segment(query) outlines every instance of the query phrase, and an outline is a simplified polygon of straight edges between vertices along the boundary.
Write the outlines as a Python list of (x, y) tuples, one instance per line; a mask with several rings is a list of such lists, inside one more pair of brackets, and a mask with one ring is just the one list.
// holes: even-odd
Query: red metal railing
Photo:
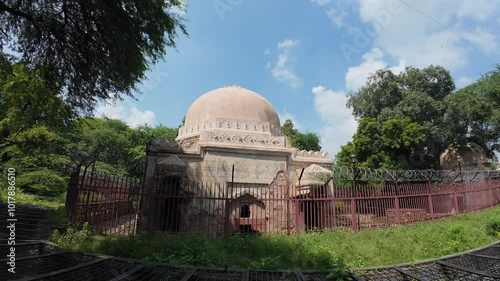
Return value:
[(70, 221), (74, 225), (81, 225), (85, 222), (88, 222), (94, 232), (99, 233), (112, 234), (116, 233), (129, 234), (134, 234), (136, 230), (138, 219), (141, 187), (138, 180), (125, 177), (108, 175), (85, 169), (83, 170), (79, 169), (71, 175), (67, 194), (66, 203)]
[(478, 210), (500, 203), (500, 180), (499, 176), (477, 178), (469, 175), (466, 180), (457, 180), (455, 175), (451, 180), (417, 179), (398, 181), (370, 181), (366, 179), (347, 181), (330, 181), (321, 185), (295, 186), (282, 183), (275, 183), (268, 185), (259, 184), (215, 183), (198, 183), (188, 182), (179, 177), (157, 178), (153, 185), (143, 190), (136, 180), (100, 174), (90, 171), (82, 171), (72, 176), (67, 200), (67, 204), (71, 220), (75, 225), (88, 221), (96, 232), (135, 234), (138, 222), (147, 232), (188, 233), (203, 233), (211, 237), (230, 234), (235, 232), (254, 233), (281, 233), (292, 234), (312, 230), (321, 230), (335, 228), (356, 230), (410, 224), (418, 221), (431, 220), (455, 214)]

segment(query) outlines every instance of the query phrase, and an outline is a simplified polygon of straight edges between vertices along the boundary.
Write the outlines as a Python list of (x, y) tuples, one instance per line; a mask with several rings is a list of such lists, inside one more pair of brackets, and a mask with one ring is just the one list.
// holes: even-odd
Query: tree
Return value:
[(376, 119), (370, 117), (362, 118), (359, 123), (357, 131), (353, 137), (353, 141), (341, 147), (341, 151), (337, 155), (337, 165), (344, 166), (351, 166), (351, 158), (352, 153), (356, 156), (359, 166), (375, 168), (412, 168), (412, 163), (407, 160), (412, 158), (414, 152), (413, 148), (425, 139), (422, 129), (418, 124), (412, 122), (410, 118), (405, 117), (396, 116), (379, 124)]
[(130, 151), (131, 159), (129, 169), (129, 174), (140, 177), (144, 171), (146, 161), (145, 144), (152, 138), (157, 140), (164, 139), (169, 140), (177, 138), (178, 129), (173, 128), (165, 126), (160, 124), (160, 125), (153, 127), (146, 125), (137, 127), (133, 132), (131, 137), (131, 141), (133, 146)]
[[(347, 151), (361, 152), (361, 163), (375, 167), (389, 166), (415, 168), (439, 168), (439, 155), (451, 144), (473, 142), (479, 144), (491, 158), (492, 151), (500, 149), (499, 145), (500, 135), (499, 129), (500, 121), (499, 115), (500, 67), (484, 76), (475, 83), (456, 92), (453, 80), (447, 70), (439, 66), (430, 66), (423, 69), (408, 67), (404, 71), (397, 75), (386, 69), (379, 70), (369, 77), (366, 84), (358, 91), (349, 93), (348, 106), (353, 109), (353, 113), (359, 120), (358, 131), (353, 138), (353, 142), (344, 146), (337, 156), (338, 163), (344, 163)], [(373, 154), (373, 159), (363, 157), (365, 146), (369, 147), (368, 152)]]
[(293, 122), (289, 119), (287, 119), (281, 128), (281, 132), (286, 136), (290, 138), (292, 146), (300, 150), (305, 150), (320, 151), (321, 147), (319, 144), (320, 140), (317, 134), (309, 132), (304, 133), (300, 133), (297, 129), (294, 128)]
[(67, 129), (67, 125), (74, 117), (71, 110), (57, 93), (58, 89), (48, 87), (42, 79), (38, 70), (30, 70), (22, 63), (12, 63), (6, 55), (0, 53), (0, 168), (5, 169), (13, 166), (16, 170), (18, 186), (25, 190), (46, 195), (58, 194), (64, 191), (66, 186), (65, 179), (67, 173), (66, 169), (69, 159), (63, 152), (66, 141), (62, 136)]
[(483, 76), (476, 82), (446, 97), (445, 104), (447, 109), (445, 117), (446, 126), (453, 133), (452, 137), (453, 143), (462, 144), (469, 142), (474, 142), (481, 146), (485, 151), (489, 157), (494, 157), (493, 151), (500, 151), (500, 64), (496, 70), (489, 73)]
[(128, 175), (129, 166), (134, 164), (130, 158), (130, 151), (133, 146), (131, 139), (133, 131), (129, 126), (122, 121), (110, 119), (94, 118), (81, 118), (75, 121), (72, 125), (72, 131), (69, 137), (70, 142), (67, 146), (68, 154), (71, 158), (73, 166), (87, 166), (95, 162), (97, 170), (118, 175)]
[[(372, 117), (381, 124), (396, 117), (408, 118), (420, 126), (425, 138), (412, 148), (414, 158), (402, 161), (398, 166), (406, 166), (408, 162), (414, 163), (413, 168), (437, 168), (439, 164), (439, 155), (449, 144), (449, 133), (444, 128), (443, 111), (445, 107), (442, 100), (454, 90), (454, 83), (448, 71), (440, 66), (431, 66), (423, 69), (408, 67), (404, 71), (397, 75), (386, 69), (379, 70), (368, 79), (366, 84), (358, 91), (349, 93), (348, 106), (352, 107), (354, 115), (358, 118)], [(405, 158), (409, 155), (400, 155)]]
[(182, 9), (182, 2), (178, 0), (155, 0), (151, 1), (125, 0), (92, 1), (86, 0), (37, 0), (31, 1), (1, 0), (0, 5), (0, 40), (2, 47), (8, 47), (21, 54), (21, 59), (30, 70), (39, 69), (45, 81), (52, 87), (63, 89), (66, 102), (73, 108), (90, 113), (98, 100), (108, 98), (110, 93), (131, 96), (136, 89), (136, 84), (144, 78), (149, 66), (164, 57), (166, 47), (174, 47), (178, 29), (187, 36), (186, 29), (180, 16), (175, 13), (175, 9)]
[(0, 149), (16, 144), (28, 148), (29, 145), (34, 143), (34, 138), (44, 141), (50, 141), (51, 137), (50, 132), (55, 129), (64, 126), (74, 117), (71, 110), (57, 93), (58, 89), (50, 88), (46, 86), (40, 76), (40, 72), (36, 70), (30, 70), (22, 63), (12, 63), (7, 56), (0, 53), (0, 133)]

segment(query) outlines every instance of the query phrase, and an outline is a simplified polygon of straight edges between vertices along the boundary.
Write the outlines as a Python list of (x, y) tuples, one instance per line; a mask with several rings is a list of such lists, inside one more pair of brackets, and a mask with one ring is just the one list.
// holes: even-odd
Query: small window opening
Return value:
[(241, 207), (240, 214), (240, 218), (249, 218), (250, 216), (250, 209), (248, 205), (244, 205)]

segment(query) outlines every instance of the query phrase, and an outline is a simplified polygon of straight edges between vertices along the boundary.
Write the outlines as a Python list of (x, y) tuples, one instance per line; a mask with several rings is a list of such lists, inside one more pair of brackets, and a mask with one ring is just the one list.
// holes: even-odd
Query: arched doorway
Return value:
[(250, 207), (247, 205), (243, 205), (240, 210), (240, 218), (250, 218)]
[(267, 224), (266, 209), (264, 203), (253, 196), (249, 194), (245, 194), (235, 199), (229, 203), (229, 220), (231, 229), (233, 232), (252, 233), (258, 233), (267, 231)]
[(160, 179), (158, 188), (155, 193), (155, 207), (154, 211), (156, 219), (155, 230), (164, 232), (175, 233), (179, 231), (180, 221), (180, 216), (181, 198), (180, 200), (179, 195), (181, 184), (181, 177), (177, 176), (168, 176)]

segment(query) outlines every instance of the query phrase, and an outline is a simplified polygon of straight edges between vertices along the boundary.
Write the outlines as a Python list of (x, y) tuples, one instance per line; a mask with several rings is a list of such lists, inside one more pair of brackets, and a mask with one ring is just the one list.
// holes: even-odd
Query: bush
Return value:
[(55, 243), (62, 247), (74, 249), (72, 248), (78, 247), (82, 244), (90, 241), (92, 233), (91, 233), (89, 224), (87, 222), (83, 224), (82, 229), (78, 230), (72, 227), (67, 228), (66, 232), (62, 234), (57, 230), (54, 230), (50, 240)]
[(496, 216), (489, 218), (486, 223), (486, 231), (487, 235), (491, 236), (500, 237), (500, 216)]
[(67, 187), (67, 180), (59, 175), (55, 172), (47, 168), (41, 168), (41, 169), (20, 174), (17, 180), (20, 187), (27, 192), (32, 193), (39, 195), (46, 196), (56, 196), (61, 194), (65, 192)]

